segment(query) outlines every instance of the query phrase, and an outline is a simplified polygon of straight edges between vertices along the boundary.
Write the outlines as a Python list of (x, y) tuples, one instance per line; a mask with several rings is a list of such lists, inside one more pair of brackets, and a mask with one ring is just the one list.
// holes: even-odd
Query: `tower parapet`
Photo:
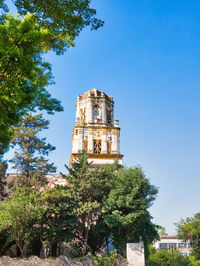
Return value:
[(112, 164), (116, 158), (121, 165), (123, 156), (120, 153), (120, 135), (119, 120), (114, 119), (114, 102), (112, 97), (107, 95), (103, 92), (96, 89), (92, 89), (78, 96), (76, 103), (76, 120), (75, 125), (73, 130), (72, 141), (72, 155), (71, 153), (70, 163), (82, 153), (84, 152), (87, 154), (89, 162), (92, 162), (91, 167), (99, 167), (106, 164)]

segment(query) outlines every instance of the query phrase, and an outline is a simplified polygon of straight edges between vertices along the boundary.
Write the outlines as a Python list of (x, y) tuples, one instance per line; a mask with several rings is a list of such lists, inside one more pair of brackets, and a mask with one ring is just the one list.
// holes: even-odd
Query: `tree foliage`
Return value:
[(178, 251), (174, 250), (161, 250), (157, 251), (153, 250), (155, 251), (149, 256), (148, 265), (149, 266), (187, 266), (191, 266), (194, 264), (190, 264), (189, 258), (186, 256), (181, 255)]
[(119, 259), (120, 259), (119, 255), (116, 251), (112, 251), (110, 252), (105, 254), (105, 256), (101, 257), (96, 256), (96, 257), (93, 258), (93, 260), (94, 266), (116, 266), (120, 265), (119, 263)]
[(13, 197), (6, 200), (0, 204), (0, 231), (7, 231), (10, 237), (10, 239), (15, 241), (21, 252), (22, 257), (26, 257), (27, 253), (28, 246), (30, 242), (34, 237), (36, 228), (35, 229), (34, 225), (40, 215), (40, 209), (41, 205), (38, 209), (37, 206), (37, 196), (34, 191), (21, 190), (14, 193)]
[(194, 254), (196, 258), (200, 260), (200, 213), (196, 213), (193, 217), (189, 217), (185, 219), (183, 219), (178, 223), (176, 224), (177, 228), (178, 237), (181, 239), (186, 241), (189, 240), (193, 246), (193, 254)]
[[(12, 2), (16, 7), (19, 14), (23, 16), (27, 14), (34, 14), (37, 24), (42, 28), (48, 29), (51, 35), (49, 41), (49, 45), (50, 49), (54, 49), (58, 54), (64, 51), (65, 47), (74, 46), (74, 40), (85, 27), (89, 26), (91, 30), (95, 30), (102, 26), (103, 26), (103, 21), (96, 18), (96, 10), (90, 7), (91, 0), (56, 0), (52, 1), (44, 0), (13, 0)], [(9, 10), (6, 6), (6, 1), (1, 0), (0, 4), (0, 8), (4, 8), (4, 12)]]
[(14, 158), (9, 161), (13, 164), (13, 168), (17, 170), (18, 176), (14, 181), (15, 183), (15, 187), (32, 187), (39, 188), (46, 184), (46, 179), (45, 175), (48, 173), (52, 173), (56, 171), (56, 167), (51, 163), (49, 163), (47, 157), (49, 153), (55, 149), (55, 147), (48, 143), (46, 143), (46, 138), (41, 138), (39, 134), (42, 130), (47, 129), (49, 124), (49, 121), (42, 118), (42, 114), (33, 115), (29, 113), (19, 124), (15, 129), (14, 135), (12, 141), (13, 146), (17, 148), (14, 154)]
[(90, 248), (89, 245), (89, 235), (102, 216), (102, 212), (104, 204), (112, 185), (112, 180), (116, 174), (111, 171), (111, 169), (106, 167), (93, 170), (89, 170), (89, 164), (87, 158), (85, 154), (83, 154), (72, 164), (72, 168), (69, 168), (69, 175), (66, 175), (65, 177), (67, 181), (68, 189), (72, 200), (75, 205), (73, 212), (77, 220), (79, 230), (77, 232), (77, 238), (80, 244), (82, 253), (84, 256)]
[[(123, 168), (116, 163), (105, 167), (91, 170), (85, 153), (73, 163), (68, 175), (63, 175), (66, 180), (66, 185), (53, 188), (47, 188), (43, 191), (33, 188), (31, 175), (27, 184), (21, 188), (15, 188), (12, 198), (6, 199), (0, 207), (0, 232), (7, 233), (10, 237), (10, 241), (15, 241), (19, 247), (23, 256), (30, 254), (31, 244), (38, 240), (43, 249), (44, 255), (56, 255), (57, 247), (60, 247), (62, 242), (68, 242), (69, 246), (76, 248), (76, 255), (84, 255), (90, 252), (94, 254), (107, 244), (110, 239), (117, 249), (124, 252), (127, 241), (138, 241), (141, 235), (147, 244), (157, 237), (156, 227), (151, 221), (151, 217), (148, 210), (155, 198), (157, 193), (157, 188), (150, 184), (149, 180), (145, 178), (141, 168)], [(23, 149), (23, 157), (19, 154), (17, 157), (16, 163), (27, 181), (26, 172), (36, 171), (38, 158), (33, 156), (35, 149), (28, 150), (32, 147), (40, 147), (40, 139), (35, 140), (35, 135), (32, 133), (38, 133), (37, 129), (48, 125), (37, 114), (37, 118), (34, 122), (38, 121), (37, 126), (33, 126), (33, 119), (30, 115), (19, 129), (15, 140)], [(26, 212), (26, 218), (18, 225), (23, 218)], [(25, 164), (29, 168), (24, 168)], [(31, 225), (31, 230), (27, 230)], [(24, 129), (26, 124), (27, 130)]]
[(40, 193), (40, 195), (38, 198), (38, 206), (43, 206), (43, 211), (40, 217), (37, 222), (38, 234), (43, 248), (44, 256), (46, 257), (49, 255), (56, 256), (57, 252), (56, 253), (57, 249), (62, 242), (69, 242), (75, 236), (76, 228), (76, 223), (75, 218), (73, 214), (73, 202), (71, 202), (68, 191), (66, 187), (60, 186), (55, 187), (57, 188), (49, 188)]
[(125, 252), (125, 244), (132, 241), (137, 242), (139, 241), (139, 237), (141, 236), (145, 242), (150, 242), (158, 236), (155, 225), (151, 221), (151, 217), (148, 209), (152, 204), (158, 192), (157, 188), (155, 186), (151, 185), (149, 181), (144, 175), (141, 168), (136, 167), (128, 169), (124, 168), (120, 169), (116, 177), (113, 181), (113, 185), (105, 204), (104, 216), (104, 220), (108, 227), (109, 227), (110, 235), (115, 246)]
[(191, 255), (188, 257), (189, 263), (188, 265), (191, 266), (200, 266), (200, 260), (195, 257), (197, 256)]
[(141, 235), (146, 242), (150, 242), (158, 236), (155, 225), (151, 222), (151, 218), (148, 209), (152, 204), (158, 192), (156, 187), (150, 184), (149, 180), (145, 178), (141, 168), (135, 168), (125, 169), (116, 164), (98, 169), (90, 170), (87, 161), (86, 155), (82, 155), (73, 165), (69, 172), (70, 173), (66, 178), (74, 202), (76, 202), (75, 215), (80, 224), (79, 237), (82, 246), (83, 254), (89, 250), (93, 252), (103, 245), (102, 244), (111, 239), (115, 246), (123, 252), (128, 241), (138, 241)]
[(160, 227), (159, 225), (157, 230), (160, 237), (165, 236), (167, 236), (168, 235), (165, 227), (161, 226)]
[(71, 208), (70, 198), (68, 197), (68, 193), (64, 187), (57, 188), (51, 189), (50, 188), (40, 192), (34, 189), (21, 188), (14, 191), (13, 196), (5, 200), (0, 206), (0, 232), (7, 232), (9, 236), (9, 241), (14, 241), (20, 249), (22, 257), (25, 257), (32, 252), (30, 249), (32, 244), (39, 240), (40, 242), (39, 248), (42, 245), (44, 256), (57, 254), (53, 250), (55, 250), (58, 244), (64, 241), (66, 242), (74, 237), (74, 228), (75, 223)]
[(45, 61), (43, 55), (48, 51), (52, 50), (61, 55), (67, 47), (74, 45), (75, 38), (78, 36), (82, 29), (88, 26), (92, 29), (96, 29), (102, 26), (103, 22), (96, 18), (96, 10), (91, 8), (89, 0), (56, 0), (52, 1), (44, 0), (30, 0), (26, 1), (16, 0), (12, 1), (21, 17), (18, 17), (8, 14), (8, 8), (5, 0), (0, 0), (0, 11), (2, 11), (0, 18), (0, 119), (0, 155), (6, 151), (12, 135), (12, 126), (17, 124), (27, 112), (36, 108), (40, 110), (45, 110), (49, 113), (56, 111), (62, 111), (62, 107), (59, 101), (51, 96), (46, 87), (53, 83), (51, 68), (50, 64)]
[(50, 64), (45, 61), (42, 56), (46, 48), (46, 42), (49, 37), (49, 32), (36, 24), (36, 18), (32, 15), (26, 15), (22, 20), (13, 16), (8, 13), (0, 25), (0, 34), (1, 38), (0, 43), (0, 134), (0, 150), (1, 154), (5, 151), (8, 142), (13, 132), (11, 126), (15, 125), (26, 114), (28, 110), (35, 110), (35, 108), (46, 111), (51, 114), (55, 111), (63, 111), (59, 101), (51, 97), (50, 93), (46, 90), (46, 86), (52, 84), (52, 76)]

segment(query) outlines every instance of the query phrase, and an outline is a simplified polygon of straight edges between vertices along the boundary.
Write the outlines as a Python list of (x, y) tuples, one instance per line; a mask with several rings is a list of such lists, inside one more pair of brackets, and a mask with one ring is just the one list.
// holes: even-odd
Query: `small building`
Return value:
[[(57, 185), (60, 185), (65, 186), (66, 184), (66, 179), (61, 175), (63, 174), (46, 174), (47, 183), (47, 187), (53, 188), (54, 187)], [(17, 176), (17, 174), (15, 173), (7, 173), (6, 176), (6, 180), (8, 184), (12, 184), (12, 183)]]
[(165, 249), (163, 250), (166, 250), (175, 249), (179, 251), (182, 255), (186, 255), (186, 256), (190, 254), (192, 250), (192, 248), (189, 240), (187, 241), (183, 241), (177, 238), (179, 237), (175, 236), (164, 236), (160, 237), (160, 240), (156, 241), (153, 246), (157, 250)]

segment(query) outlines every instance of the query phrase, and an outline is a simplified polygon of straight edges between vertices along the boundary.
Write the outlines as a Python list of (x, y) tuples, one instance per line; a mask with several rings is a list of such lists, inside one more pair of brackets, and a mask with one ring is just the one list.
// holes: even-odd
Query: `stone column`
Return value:
[(93, 111), (92, 108), (93, 110), (92, 106), (93, 108), (92, 100), (90, 97), (87, 102), (86, 109), (86, 123), (92, 123), (93, 121)]
[(102, 104), (102, 123), (105, 124), (107, 123), (106, 107), (106, 104), (105, 99), (103, 99)]
[(91, 129), (88, 133), (88, 153), (92, 154), (93, 152), (93, 133)]
[(78, 153), (78, 145), (79, 143), (77, 139), (77, 136), (73, 136), (72, 139), (72, 153)]
[(102, 133), (102, 152), (100, 153), (104, 154), (107, 154), (107, 136), (106, 131), (105, 129)]
[(117, 153), (120, 154), (120, 130), (118, 130), (117, 139)]
[(83, 130), (84, 129), (80, 128), (78, 130), (78, 144), (79, 142), (78, 147), (78, 153), (82, 153), (84, 149), (83, 136)]
[(117, 145), (118, 147), (117, 142), (117, 131), (116, 130), (112, 130), (112, 154), (117, 154), (118, 153), (117, 150), (118, 152), (118, 148)]

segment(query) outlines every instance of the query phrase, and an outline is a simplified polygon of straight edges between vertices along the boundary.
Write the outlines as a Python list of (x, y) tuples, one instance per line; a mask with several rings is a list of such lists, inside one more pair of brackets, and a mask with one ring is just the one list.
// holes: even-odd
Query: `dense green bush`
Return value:
[(106, 254), (105, 256), (101, 257), (95, 257), (93, 258), (93, 262), (95, 266), (115, 266), (119, 265), (119, 256), (116, 251), (111, 251), (111, 252)]
[(188, 257), (189, 262), (189, 266), (191, 265), (192, 266), (200, 266), (200, 260), (199, 260), (194, 256), (192, 255)]
[(159, 250), (150, 255), (148, 261), (148, 266), (173, 266), (171, 265), (178, 266), (188, 266), (193, 265), (189, 263), (189, 258), (186, 256), (181, 255), (178, 251), (174, 250), (166, 251), (168, 250)]

